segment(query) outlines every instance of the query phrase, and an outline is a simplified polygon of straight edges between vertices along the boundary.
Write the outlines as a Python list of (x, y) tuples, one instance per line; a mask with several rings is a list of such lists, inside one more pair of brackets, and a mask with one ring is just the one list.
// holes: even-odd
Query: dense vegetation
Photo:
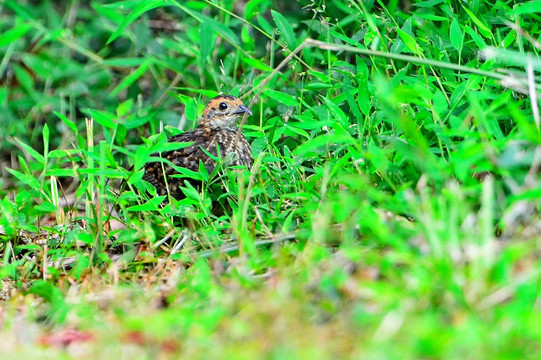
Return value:
[[(541, 136), (539, 119), (541, 3), (496, 0), (463, 2), (452, 0), (401, 1), (153, 0), (101, 1), (1, 0), (0, 5), (0, 244), (1, 264), (0, 347), (6, 358), (229, 358), (233, 359), (424, 358), (540, 358), (540, 274)], [(252, 115), (242, 127), (256, 158), (253, 170), (235, 169), (183, 174), (204, 182), (201, 190), (187, 185), (185, 200), (165, 199), (142, 179), (142, 168), (154, 153), (168, 148), (167, 137), (194, 127), (207, 100), (220, 93), (239, 95), (247, 106), (253, 99)]]

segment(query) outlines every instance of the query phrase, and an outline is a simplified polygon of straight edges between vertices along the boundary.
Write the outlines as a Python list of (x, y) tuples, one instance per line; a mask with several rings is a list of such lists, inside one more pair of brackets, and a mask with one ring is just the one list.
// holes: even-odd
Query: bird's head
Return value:
[(236, 123), (245, 113), (252, 114), (250, 110), (236, 97), (228, 95), (219, 95), (209, 101), (204, 110), (202, 116), (201, 123), (212, 128), (236, 128)]

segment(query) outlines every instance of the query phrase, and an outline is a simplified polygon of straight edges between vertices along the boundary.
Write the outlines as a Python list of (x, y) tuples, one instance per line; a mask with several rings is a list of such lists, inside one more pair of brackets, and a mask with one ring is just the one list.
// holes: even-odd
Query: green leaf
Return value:
[(405, 32), (400, 29), (396, 29), (400, 37), (405, 44), (407, 48), (411, 51), (416, 54), (418, 53), (417, 44), (416, 40), (412, 36)]
[(210, 177), (208, 172), (202, 160), (199, 160), (198, 169), (199, 167), (199, 173), (202, 179), (206, 182), (208, 182)]
[(133, 98), (129, 98), (129, 99), (121, 103), (117, 106), (116, 113), (118, 118), (120, 118), (129, 114), (132, 109), (133, 105)]
[(167, 3), (162, 0), (148, 0), (146, 1), (141, 1), (127, 16), (123, 18), (123, 20), (119, 26), (106, 42), (106, 45), (110, 44), (113, 41), (123, 32), (126, 27), (134, 21), (140, 16), (144, 13), (148, 11), (157, 7), (163, 6), (167, 6)]
[(323, 134), (312, 139), (304, 143), (295, 149), (292, 153), (296, 156), (301, 156), (315, 149), (333, 144), (356, 144), (355, 140), (349, 135)]
[(145, 203), (144, 204), (136, 205), (127, 208), (128, 211), (157, 211), (159, 208), (160, 203), (167, 197), (164, 195), (162, 196), (157, 196), (151, 199)]
[(46, 171), (46, 176), (50, 176), (67, 177), (74, 177), (75, 175), (75, 170), (71, 168), (65, 168), (61, 169), (51, 169)]
[(463, 47), (464, 35), (456, 18), (452, 21), (450, 28), (450, 39), (452, 44), (455, 48), (457, 51), (461, 52)]
[(36, 189), (40, 189), (40, 185), (38, 181), (33, 177), (29, 175), (24, 174), (16, 170), (10, 169), (11, 168), (6, 168), (7, 171), (13, 175), (22, 182), (30, 186), (31, 188)]
[(110, 58), (112, 59), (107, 59), (102, 62), (103, 66), (104, 65), (115, 67), (133, 67), (138, 66), (144, 63), (147, 60), (144, 58)]
[(271, 10), (271, 13), (275, 23), (285, 40), (287, 44), (286, 44), (291, 50), (297, 48), (297, 41), (294, 34), (293, 30), (291, 26), (285, 17), (277, 11)]
[[(142, 116), (134, 116), (130, 118), (125, 120), (122, 125), (127, 129), (131, 129), (138, 128), (143, 125), (150, 121), (152, 118), (152, 114), (148, 114), (150, 115)], [(118, 131), (120, 128), (116, 130)]]
[(30, 146), (26, 144), (16, 137), (15, 138), (15, 139), (20, 146), (32, 157), (39, 162), (39, 163), (44, 164), (44, 157)]
[(267, 89), (262, 93), (265, 95), (273, 99), (278, 101), (283, 104), (287, 106), (297, 106), (298, 102), (296, 98), (290, 95), (277, 91), (269, 89)]
[(93, 9), (100, 15), (115, 23), (119, 23), (123, 21), (125, 17), (120, 13), (113, 8), (109, 6), (100, 4), (98, 2), (92, 1), (90, 4)]
[(488, 46), (487, 45), (486, 43), (480, 35), (475, 32), (475, 30), (468, 26), (466, 26), (465, 29), (468, 34), (470, 34), (470, 35), (474, 41), (477, 47), (482, 49)]
[(68, 119), (65, 115), (55, 111), (53, 113), (65, 123), (68, 127), (71, 130), (75, 133), (77, 134), (78, 132), (77, 128), (75, 124), (75, 123)]
[(28, 72), (26, 69), (16, 64), (13, 64), (13, 69), (16, 77), (19, 82), (24, 89), (25, 90), (30, 94), (34, 93), (34, 85), (35, 83), (33, 78)]
[(35, 209), (42, 212), (47, 212), (47, 213), (56, 211), (57, 209), (57, 208), (54, 204), (45, 201), (45, 202), (42, 203), (38, 205), (34, 206)]
[(122, 80), (119, 85), (116, 86), (111, 93), (111, 96), (116, 96), (119, 92), (133, 84), (136, 80), (140, 78), (147, 70), (150, 64), (152, 63), (152, 59), (146, 59), (144, 63), (140, 65), (137, 69)]
[(28, 291), (28, 293), (37, 295), (43, 298), (47, 302), (53, 304), (64, 303), (64, 298), (62, 292), (57, 288), (49, 282), (42, 280), (37, 280), (32, 283), (32, 285)]
[(423, 1), (415, 2), (411, 5), (418, 7), (429, 8), (435, 7), (434, 6), (443, 2), (445, 1), (443, 0), (426, 0), (428, 1)]
[(245, 57), (243, 57), (240, 59), (252, 67), (259, 70), (264, 71), (271, 72), (274, 70), (262, 61), (258, 59), (254, 59)]
[[(203, 177), (201, 173), (197, 171), (195, 171), (185, 168), (174, 166), (173, 167), (174, 171), (175, 170), (180, 174), (175, 174), (171, 176), (174, 178), (188, 178), (193, 179), (198, 181), (202, 181)], [(206, 172), (206, 167), (205, 170)], [(207, 174), (208, 176), (208, 171)], [(208, 177), (207, 180), (208, 182)]]
[(331, 119), (338, 120), (342, 126), (346, 129), (347, 129), (349, 123), (345, 113), (331, 100), (326, 97), (320, 97), (322, 98), (326, 105), (331, 115)]
[(64, 150), (53, 150), (49, 152), (49, 157), (52, 158), (64, 158), (70, 156), (77, 156), (79, 153), (79, 149), (68, 149)]
[(463, 5), (463, 8), (472, 20), (477, 26), (482, 35), (486, 38), (491, 38), (492, 36), (491, 30), (471, 11), (465, 7)]
[(115, 129), (116, 125), (114, 120), (116, 116), (110, 113), (95, 109), (83, 109), (83, 112), (87, 113), (88, 115), (101, 125), (106, 128)]
[(178, 150), (193, 145), (193, 142), (166, 142), (162, 144), (157, 144), (151, 147), (150, 150), (152, 152), (162, 152)]
[(44, 150), (45, 157), (46, 156), (48, 155), (49, 145), (50, 132), (49, 128), (47, 124), (44, 124), (43, 131)]
[(274, 32), (274, 30), (272, 26), (265, 18), (265, 17), (258, 15), (257, 18), (258, 23), (261, 28), (268, 34), (273, 34)]
[(184, 104), (185, 108), (185, 113), (186, 117), (189, 121), (194, 122), (197, 120), (197, 105), (194, 98), (182, 95), (179, 95), (178, 97), (180, 101)]
[(212, 28), (208, 20), (204, 20), (201, 24), (199, 28), (199, 39), (201, 62), (204, 66), (205, 61), (211, 53), (215, 43)]
[(238, 46), (240, 46), (238, 37), (237, 36), (232, 30), (223, 24), (211, 18), (206, 18), (206, 19), (217, 34), (232, 44)]
[(16, 26), (16, 27), (5, 32), (0, 35), (0, 48), (10, 44), (23, 36), (30, 30), (33, 28), (31, 24), (20, 24)]
[(527, 2), (519, 4), (515, 4), (513, 9), (508, 13), (511, 15), (518, 15), (536, 13), (540, 13), (541, 11), (541, 1), (529, 1), (531, 2)]

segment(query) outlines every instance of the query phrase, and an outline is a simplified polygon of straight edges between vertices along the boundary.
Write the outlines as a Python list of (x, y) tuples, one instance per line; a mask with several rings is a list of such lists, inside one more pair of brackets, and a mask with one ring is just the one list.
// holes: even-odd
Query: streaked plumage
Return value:
[[(201, 160), (210, 174), (213, 170), (217, 162), (207, 155), (205, 151), (216, 157), (218, 156), (218, 146), (221, 159), (227, 159), (227, 165), (244, 165), (251, 169), (253, 161), (250, 145), (241, 132), (236, 140), (238, 131), (237, 122), (246, 112), (251, 113), (238, 98), (227, 95), (220, 95), (210, 100), (204, 110), (199, 124), (194, 130), (177, 135), (169, 139), (170, 142), (189, 142), (194, 144), (181, 149), (162, 153), (161, 156), (169, 160), (176, 166), (199, 172), (199, 161)], [(162, 195), (167, 194), (165, 175), (168, 183), (170, 194), (176, 198), (182, 198), (183, 194), (179, 187), (183, 185), (182, 179), (170, 176), (178, 173), (169, 164), (156, 162), (146, 164), (143, 179), (155, 186), (158, 193)]]

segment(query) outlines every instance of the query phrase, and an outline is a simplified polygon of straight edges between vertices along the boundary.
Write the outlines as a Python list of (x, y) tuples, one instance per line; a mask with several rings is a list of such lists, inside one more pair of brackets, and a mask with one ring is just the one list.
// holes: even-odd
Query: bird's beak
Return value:
[(252, 112), (244, 105), (240, 105), (238, 109), (232, 114), (241, 114), (248, 113), (248, 115), (252, 115)]

